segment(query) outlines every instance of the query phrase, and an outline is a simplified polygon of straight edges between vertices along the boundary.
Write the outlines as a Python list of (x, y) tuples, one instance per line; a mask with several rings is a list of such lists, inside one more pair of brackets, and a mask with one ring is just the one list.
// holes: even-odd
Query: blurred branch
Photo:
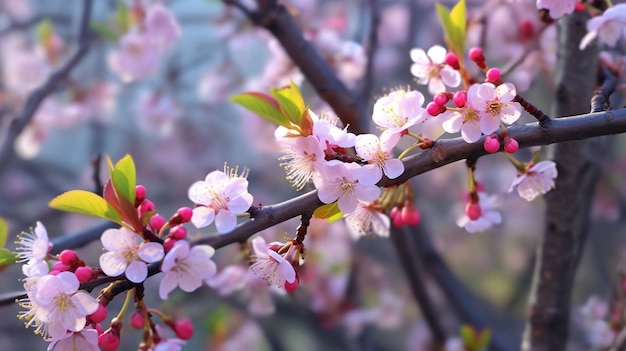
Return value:
[[(614, 111), (608, 111), (552, 120), (547, 127), (542, 127), (535, 123), (508, 128), (510, 136), (518, 140), (520, 147), (529, 147), (573, 140), (578, 140), (603, 135), (617, 134), (626, 132), (626, 108)], [(322, 205), (315, 190), (289, 200), (274, 205), (264, 206), (258, 208), (254, 207), (249, 210), (252, 219), (239, 225), (231, 233), (204, 238), (193, 242), (193, 244), (208, 244), (217, 249), (236, 242), (244, 242), (255, 233), (308, 212)], [(434, 143), (433, 147), (418, 154), (407, 157), (404, 161), (406, 171), (398, 178), (391, 180), (385, 178), (377, 185), (386, 186), (403, 183), (409, 179), (418, 175), (457, 161), (486, 155), (483, 145), (483, 139), (471, 144), (466, 143), (461, 137), (439, 140)], [(150, 275), (158, 274), (158, 265), (151, 265)], [(133, 285), (119, 284), (118, 287), (127, 289)], [(8, 303), (0, 297), (0, 306)]]
[[(367, 51), (366, 63), (361, 92), (361, 101), (363, 101), (366, 106), (369, 106), (373, 88), (374, 80), (374, 60), (378, 45), (378, 31), (380, 24), (380, 9), (378, 5), (378, 0), (368, 0), (367, 2), (369, 6), (370, 16), (369, 29), (365, 45), (364, 46)], [(369, 122), (368, 116), (364, 115), (364, 119), (361, 121), (361, 125), (366, 126)]]
[(53, 92), (60, 82), (66, 79), (74, 67), (81, 61), (88, 51), (89, 43), (89, 25), (91, 14), (92, 0), (84, 0), (79, 29), (78, 40), (78, 48), (65, 64), (51, 75), (42, 85), (29, 94), (22, 110), (16, 118), (12, 120), (7, 131), (0, 149), (0, 173), (6, 169), (7, 162), (14, 152), (14, 142), (28, 124), (45, 98)]
[(361, 125), (360, 121), (366, 120), (367, 114), (364, 104), (340, 81), (333, 70), (317, 51), (303, 36), (302, 32), (291, 15), (284, 6), (276, 1), (258, 0), (258, 9), (254, 10), (248, 9), (236, 0), (224, 0), (224, 3), (235, 6), (241, 9), (255, 25), (269, 30), (280, 43), (293, 62), (298, 66), (304, 75), (322, 99), (326, 101), (345, 124), (349, 126), (350, 131), (357, 134), (367, 132), (366, 127)]
[(414, 252), (413, 248), (408, 242), (412, 236), (419, 235), (411, 231), (412, 227), (405, 226), (402, 228), (396, 228), (393, 224), (390, 229), (390, 237), (398, 254), (398, 257), (404, 269), (415, 298), (418, 304), (435, 342), (438, 347), (443, 347), (447, 339), (445, 331), (442, 325), (435, 307), (426, 289), (426, 283), (423, 278), (425, 271), (418, 253)]
[[(544, 237), (539, 249), (530, 305), (530, 314), (522, 345), (522, 350), (545, 351), (566, 351), (569, 327), (570, 302), (576, 271), (589, 228), (591, 204), (600, 172), (600, 162), (607, 152), (610, 139), (598, 138), (591, 140), (560, 143), (555, 146), (554, 158), (559, 174), (556, 180), (555, 188), (546, 195), (546, 209)], [(564, 116), (574, 114), (589, 109), (589, 100), (593, 110), (604, 109), (606, 100), (614, 88), (614, 84), (607, 82), (608, 86), (603, 86), (592, 101), (592, 87), (595, 80), (595, 68), (598, 64), (597, 48), (578, 50), (578, 44), (586, 32), (585, 24), (589, 17), (586, 13), (576, 12), (559, 20), (558, 25), (558, 34), (556, 115)]]
[(511, 344), (512, 340), (503, 337), (498, 331), (498, 327), (503, 327), (500, 325), (492, 325), (485, 319), (486, 311), (452, 272), (431, 241), (430, 234), (426, 231), (427, 226), (423, 218), (421, 223), (417, 228), (408, 238), (406, 246), (414, 248), (413, 255), (421, 260), (428, 273), (432, 276), (446, 296), (462, 323), (471, 325), (479, 330), (488, 328), (493, 330), (492, 339), (489, 346), (489, 351), (497, 351), (512, 350), (516, 349), (516, 345)]

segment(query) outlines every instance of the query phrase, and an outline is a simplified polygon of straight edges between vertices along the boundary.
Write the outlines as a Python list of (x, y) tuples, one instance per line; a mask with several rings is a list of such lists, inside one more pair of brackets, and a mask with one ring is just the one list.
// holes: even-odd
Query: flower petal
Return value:
[(148, 271), (147, 266), (144, 262), (138, 261), (132, 261), (126, 270), (125, 273), (127, 279), (134, 283), (140, 283), (144, 281), (147, 277)]

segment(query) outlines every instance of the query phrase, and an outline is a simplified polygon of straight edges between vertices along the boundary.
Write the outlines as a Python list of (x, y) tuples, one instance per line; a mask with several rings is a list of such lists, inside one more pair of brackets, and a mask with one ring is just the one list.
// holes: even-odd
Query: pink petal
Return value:
[(400, 176), (404, 171), (404, 166), (403, 162), (397, 159), (389, 159), (391, 160), (387, 160), (384, 164), (384, 172), (389, 179), (394, 179)]
[(138, 252), (138, 256), (143, 260), (149, 263), (157, 262), (164, 258), (164, 251), (163, 247), (160, 243), (152, 242), (147, 242), (140, 245)]
[(146, 279), (148, 271), (147, 266), (144, 262), (136, 261), (132, 261), (126, 269), (125, 274), (127, 279), (134, 283), (141, 283)]
[(215, 213), (214, 209), (209, 207), (203, 206), (199, 206), (194, 208), (191, 220), (192, 224), (198, 228), (202, 228), (208, 226), (214, 221), (215, 217)]
[(161, 299), (166, 300), (168, 296), (169, 293), (175, 289), (178, 284), (177, 277), (176, 273), (171, 273), (167, 272), (163, 277), (160, 283), (159, 288), (159, 295)]
[(216, 214), (215, 222), (216, 228), (218, 232), (223, 234), (231, 231), (235, 228), (237, 224), (237, 220), (235, 214), (234, 214), (227, 210), (221, 210)]
[(116, 252), (106, 252), (101, 255), (99, 261), (101, 268), (105, 274), (111, 277), (115, 277), (121, 275), (126, 269), (128, 265), (127, 261), (119, 254)]

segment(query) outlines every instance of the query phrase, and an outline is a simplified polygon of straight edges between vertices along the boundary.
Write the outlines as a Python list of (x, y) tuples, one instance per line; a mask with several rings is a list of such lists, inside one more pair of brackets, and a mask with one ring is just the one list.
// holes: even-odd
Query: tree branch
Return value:
[(89, 43), (89, 25), (91, 14), (92, 0), (84, 0), (84, 2), (78, 36), (78, 48), (65, 64), (51, 75), (44, 84), (33, 91), (28, 97), (21, 112), (10, 124), (0, 151), (0, 173), (6, 169), (9, 158), (13, 155), (14, 145), (15, 141), (30, 121), (45, 98), (53, 92), (60, 82), (67, 78), (74, 67), (81, 61), (88, 51)]
[[(589, 226), (591, 205), (597, 180), (600, 174), (600, 162), (609, 145), (606, 138), (556, 144), (554, 158), (559, 173), (555, 188), (546, 195), (545, 233), (538, 254), (530, 306), (530, 314), (522, 346), (522, 350), (543, 351), (566, 351), (569, 328), (570, 300), (573, 289), (575, 275)], [(585, 24), (589, 17), (586, 13), (576, 12), (561, 19), (558, 23), (558, 37), (559, 41), (557, 75), (556, 115), (567, 115), (590, 109), (588, 104), (592, 96), (592, 87), (595, 80), (595, 69), (598, 63), (597, 47), (582, 51), (578, 50), (578, 44), (586, 32)], [(597, 101), (592, 101), (593, 109), (602, 109), (605, 104), (598, 106)], [(611, 92), (606, 91), (604, 95), (608, 96)]]
[[(508, 129), (511, 136), (518, 140), (520, 147), (537, 146), (566, 141), (585, 139), (605, 135), (619, 134), (626, 132), (626, 109), (594, 113), (553, 120), (547, 128), (541, 127), (536, 123), (512, 127)], [(233, 243), (244, 242), (255, 233), (300, 215), (322, 205), (317, 195), (318, 191), (314, 190), (289, 200), (273, 205), (250, 209), (251, 219), (239, 225), (231, 233), (199, 239), (192, 244), (208, 244), (217, 249)], [(400, 184), (418, 175), (457, 161), (486, 155), (483, 145), (483, 139), (471, 144), (466, 143), (461, 137), (450, 139), (438, 140), (431, 149), (426, 150), (419, 154), (408, 157), (404, 160), (405, 172), (398, 178), (391, 180), (385, 178), (377, 185), (384, 186)], [(0, 298), (0, 306), (13, 302), (16, 296), (14, 292), (13, 297), (7, 303), (6, 296)], [(158, 265), (151, 265), (150, 275), (158, 274)]]
[[(244, 11), (250, 20), (256, 25), (264, 28), (271, 32), (275, 38), (279, 41), (291, 59), (300, 69), (322, 99), (326, 101), (345, 124), (348, 124), (351, 132), (358, 134), (368, 132), (359, 122), (367, 119), (365, 105), (342, 83), (329, 65), (303, 36), (301, 31), (291, 15), (283, 5), (273, 1), (258, 1), (258, 11)], [(232, 4), (234, 0), (225, 1), (226, 4)]]

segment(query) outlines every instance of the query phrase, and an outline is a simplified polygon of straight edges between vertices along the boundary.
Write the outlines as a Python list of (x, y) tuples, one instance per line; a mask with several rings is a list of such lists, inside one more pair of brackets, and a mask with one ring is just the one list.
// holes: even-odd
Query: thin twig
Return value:
[[(311, 84), (322, 99), (326, 101), (345, 124), (349, 126), (350, 131), (357, 134), (365, 133), (367, 129), (361, 125), (360, 121), (366, 120), (366, 110), (362, 101), (341, 82), (333, 70), (314, 47), (305, 39), (300, 29), (292, 16), (283, 5), (271, 0), (259, 0), (257, 11), (244, 11), (248, 17), (253, 23), (270, 31), (280, 43), (293, 62), (298, 66), (307, 80)], [(232, 0), (227, 0), (226, 3), (244, 9)]]
[(91, 14), (92, 0), (84, 0), (78, 37), (78, 48), (65, 64), (51, 75), (44, 84), (33, 91), (28, 97), (21, 112), (10, 124), (0, 150), (0, 174), (6, 169), (8, 160), (13, 154), (15, 141), (30, 121), (45, 98), (52, 93), (61, 82), (66, 79), (74, 67), (81, 61), (88, 51), (90, 30), (89, 25)]

